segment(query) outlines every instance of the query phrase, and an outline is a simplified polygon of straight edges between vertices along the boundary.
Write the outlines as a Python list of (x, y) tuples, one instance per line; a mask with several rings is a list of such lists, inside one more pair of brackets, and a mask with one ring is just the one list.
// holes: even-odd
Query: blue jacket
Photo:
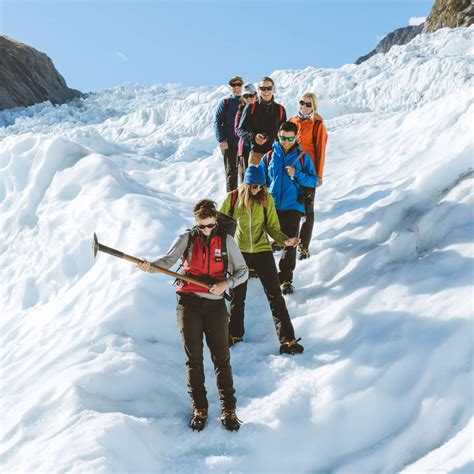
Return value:
[(234, 128), (235, 117), (239, 106), (240, 96), (231, 96), (228, 97), (221, 100), (216, 111), (214, 119), (214, 127), (216, 138), (219, 143), (226, 141), (231, 146), (236, 147), (238, 143), (239, 137), (236, 136)]
[[(318, 180), (314, 166), (310, 157), (306, 152), (303, 156), (304, 162), (303, 168), (298, 157), (302, 151), (298, 143), (286, 156), (279, 142), (275, 141), (273, 145), (271, 156), (267, 170), (267, 155), (264, 155), (261, 160), (260, 165), (263, 169), (266, 176), (266, 181), (270, 192), (274, 200), (277, 211), (288, 210), (295, 210), (305, 214), (304, 204), (298, 202), (298, 196), (301, 192), (300, 186), (315, 188)], [(295, 166), (294, 180), (289, 177), (286, 171), (286, 166)]]

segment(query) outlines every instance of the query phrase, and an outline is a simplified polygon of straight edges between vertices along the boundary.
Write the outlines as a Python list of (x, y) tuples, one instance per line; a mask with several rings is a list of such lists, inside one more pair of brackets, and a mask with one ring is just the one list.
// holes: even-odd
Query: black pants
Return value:
[(229, 146), (223, 153), (224, 162), (226, 177), (226, 183), (227, 193), (237, 188), (238, 182), (238, 169), (237, 152), (237, 148), (233, 146)]
[[(278, 337), (281, 343), (295, 339), (294, 329), (290, 318), (288, 312), (285, 301), (281, 293), (279, 280), (276, 266), (273, 255), (271, 251), (266, 251), (255, 253), (242, 253), (249, 268), (254, 268), (262, 284), (269, 303)], [(229, 327), (230, 334), (235, 337), (243, 337), (244, 333), (244, 315), (245, 301), (247, 289), (247, 281), (231, 291), (231, 313)]]
[(305, 217), (303, 221), (300, 232), (301, 246), (307, 249), (310, 243), (312, 235), (314, 223), (314, 209), (315, 193), (316, 189), (307, 192), (307, 196), (304, 203), (305, 207)]
[[(296, 264), (296, 247), (285, 247), (279, 263), (279, 276), (280, 282), (289, 281), (287, 282), (292, 282), (293, 278), (293, 274)], [(289, 210), (291, 211), (277, 211), (281, 229), (288, 237), (298, 237), (301, 214), (299, 211)]]
[(249, 149), (244, 147), (243, 150), (243, 154), (238, 157), (238, 172), (239, 176), (240, 184), (242, 184), (244, 180), (244, 175), (246, 170), (248, 166), (249, 156), (250, 151)]
[(220, 399), (221, 409), (235, 409), (236, 401), (234, 395), (233, 380), (228, 343), (228, 314), (224, 299), (212, 300), (200, 297), (192, 293), (177, 293), (177, 320), (184, 344), (188, 391), (191, 396), (194, 408), (208, 408), (208, 403), (206, 395), (203, 359), (203, 334), (209, 349), (214, 366)]

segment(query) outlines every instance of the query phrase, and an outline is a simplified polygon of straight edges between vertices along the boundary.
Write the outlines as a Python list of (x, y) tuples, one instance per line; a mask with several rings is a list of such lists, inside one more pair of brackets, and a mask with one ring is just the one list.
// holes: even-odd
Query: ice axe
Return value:
[[(131, 262), (137, 264), (144, 262), (144, 260), (126, 254), (118, 250), (111, 248), (99, 243), (96, 233), (94, 233), (92, 247), (95, 259), (98, 251), (100, 251), (108, 254)], [(150, 263), (151, 267), (158, 272), (168, 275), (187, 282), (192, 283), (203, 288), (209, 289), (212, 284), (208, 284), (204, 282), (194, 278), (174, 272), (165, 268), (159, 266), (153, 263)], [(224, 293), (224, 297), (229, 298), (227, 294)]]

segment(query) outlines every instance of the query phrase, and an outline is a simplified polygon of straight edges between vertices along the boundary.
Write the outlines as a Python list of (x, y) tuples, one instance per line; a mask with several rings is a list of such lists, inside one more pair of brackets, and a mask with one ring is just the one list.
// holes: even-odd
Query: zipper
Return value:
[(211, 247), (211, 243), (212, 239), (210, 238), (209, 242), (209, 246), (206, 248), (206, 252), (208, 255), (207, 254), (208, 268), (207, 275), (210, 276), (210, 264), (211, 256), (210, 258), (211, 251), (210, 253)]
[(282, 203), (283, 197), (283, 184), (285, 175), (284, 160), (285, 156), (283, 156), (282, 161), (282, 175), (281, 184), (280, 201), (280, 209), (284, 208), (283, 207)]
[(250, 253), (253, 253), (253, 249), (252, 232), (252, 213), (251, 211), (252, 207), (252, 203), (250, 203), (249, 214), (249, 225), (250, 243)]

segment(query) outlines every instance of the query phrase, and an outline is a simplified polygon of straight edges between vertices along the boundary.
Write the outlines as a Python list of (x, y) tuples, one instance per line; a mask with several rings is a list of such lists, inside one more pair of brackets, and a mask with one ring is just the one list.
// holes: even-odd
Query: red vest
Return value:
[[(217, 235), (211, 237), (209, 248), (205, 243), (201, 235), (197, 235), (194, 239), (192, 247), (192, 251), (191, 264), (189, 265), (187, 254), (182, 266), (186, 275), (198, 278), (204, 276), (216, 281), (225, 279), (224, 270), (224, 263), (222, 255), (222, 250), (221, 237)], [(192, 283), (181, 281), (177, 286), (177, 292), (210, 293), (207, 289), (203, 288)]]

